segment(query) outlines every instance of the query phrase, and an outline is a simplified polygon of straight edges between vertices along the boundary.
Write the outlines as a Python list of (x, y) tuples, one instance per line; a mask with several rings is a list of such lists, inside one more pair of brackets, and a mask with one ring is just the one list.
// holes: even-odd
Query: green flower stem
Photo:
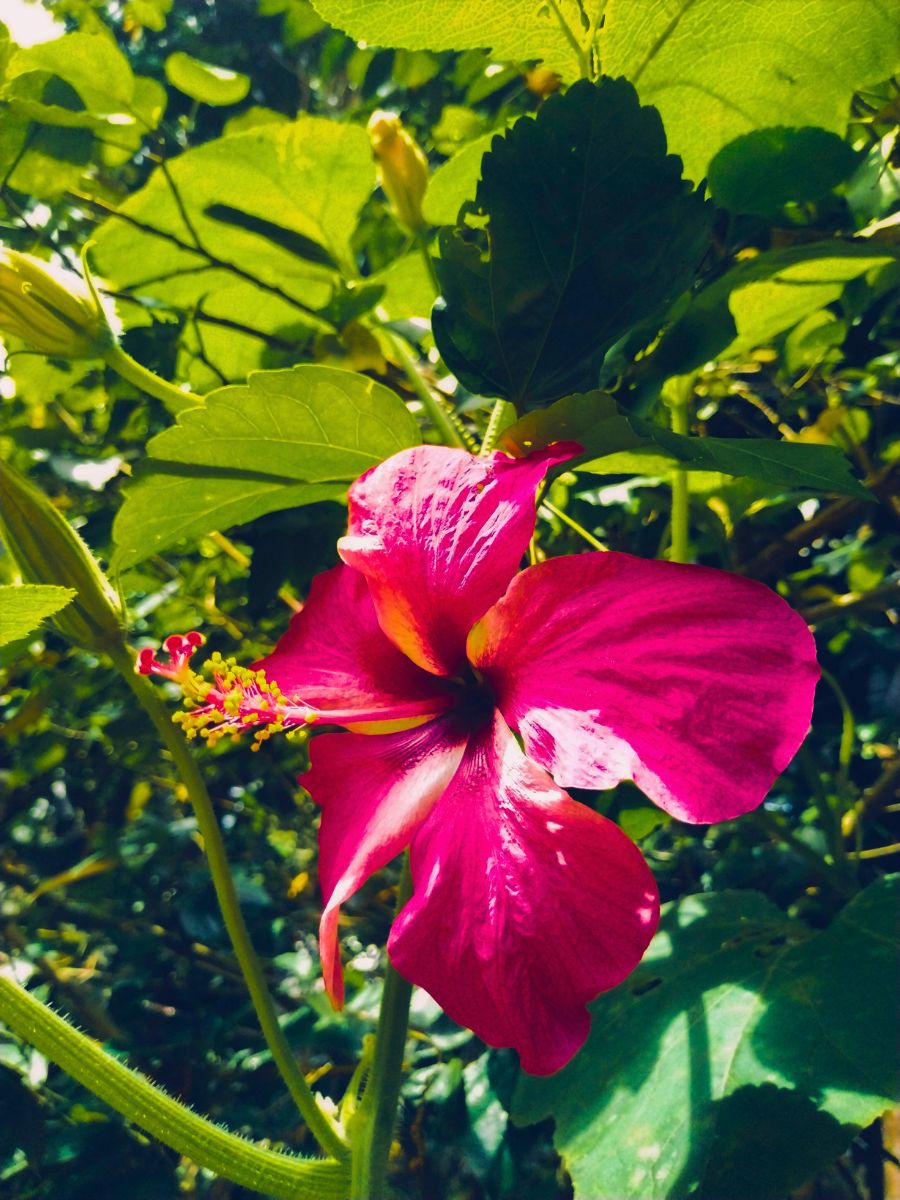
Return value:
[[(687, 564), (690, 556), (689, 545), (689, 497), (688, 474), (683, 467), (675, 467), (672, 472), (671, 487), (671, 536), (669, 561)], [(671, 407), (671, 425), (673, 432), (684, 435), (689, 435), (689, 409), (687, 403), (673, 403)]]
[(113, 660), (153, 724), (173, 759), (186, 789), (198, 824), (222, 916), (268, 1047), (287, 1087), (306, 1123), (324, 1151), (337, 1158), (347, 1158), (347, 1146), (315, 1098), (286, 1040), (241, 912), (222, 837), (208, 792), (183, 734), (175, 726), (153, 687), (146, 678), (135, 673), (132, 660), (126, 651), (113, 655)]
[(585, 529), (567, 513), (544, 498), (540, 504), (575, 532), (595, 550), (606, 552), (608, 548)]
[[(363, 1096), (351, 1125), (352, 1154), (350, 1200), (388, 1200), (386, 1176), (388, 1160), (396, 1119), (402, 1076), (402, 1066), (407, 1034), (409, 1009), (412, 987), (388, 962), (386, 970), (372, 1065)], [(398, 913), (413, 892), (407, 852), (404, 861), (397, 901)]]
[(204, 398), (192, 392), (182, 390), (145, 368), (116, 344), (105, 352), (104, 361), (123, 378), (139, 389), (160, 400), (171, 415), (177, 416), (182, 410), (204, 404)]
[(455, 417), (448, 409), (444, 401), (435, 394), (422, 377), (416, 360), (405, 340), (386, 327), (389, 317), (385, 310), (379, 307), (375, 311), (376, 318), (384, 324), (381, 330), (382, 335), (387, 338), (396, 357), (412, 389), (420, 400), (432, 423), (440, 434), (442, 442), (446, 445), (459, 448), (471, 449)]
[(293, 1200), (344, 1200), (347, 1193), (347, 1167), (332, 1160), (312, 1160), (264, 1149), (194, 1113), (103, 1050), (100, 1045), (65, 1021), (7, 976), (0, 974), (0, 1017), (10, 1029), (120, 1114), (166, 1145), (226, 1179), (268, 1196)]
[(422, 256), (425, 267), (433, 287), (436, 296), (440, 296), (442, 291), (440, 283), (438, 279), (434, 263), (429, 247), (427, 236), (423, 230), (418, 230), (415, 235), (416, 244)]
[(516, 419), (516, 411), (514, 406), (503, 399), (498, 399), (493, 406), (479, 453), (481, 456), (485, 456), (494, 450), (500, 435), (504, 429)]

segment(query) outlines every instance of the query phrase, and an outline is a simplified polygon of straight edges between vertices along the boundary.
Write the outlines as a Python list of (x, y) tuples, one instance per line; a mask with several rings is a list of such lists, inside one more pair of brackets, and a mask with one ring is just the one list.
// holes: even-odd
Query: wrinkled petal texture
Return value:
[(581, 450), (570, 443), (560, 443), (521, 459), (513, 459), (499, 452), (481, 459), (463, 450), (429, 446), (402, 451), (363, 475), (350, 489), (348, 534), (337, 543), (342, 560), (367, 576), (382, 630), (410, 659), (435, 675), (454, 675), (464, 663), (466, 635), (477, 620), (501, 596), (517, 568), (534, 530), (536, 490), (549, 468)]
[(609, 787), (629, 777), (655, 802), (681, 821), (704, 823), (732, 818), (757, 806), (798, 748), (808, 729), (818, 672), (813, 638), (801, 617), (764, 585), (710, 568), (648, 561), (614, 551), (557, 558), (524, 570), (469, 638), (469, 656), (490, 682), (506, 720), (521, 734), (528, 754), (565, 787)]
[(412, 663), (381, 631), (365, 577), (342, 564), (318, 576), (313, 582), (307, 603), (296, 616), (270, 656), (257, 663), (291, 700), (326, 709), (388, 710), (413, 701), (434, 701), (434, 713), (442, 710), (449, 700), (439, 680)]
[(343, 981), (338, 948), (338, 919), (340, 906), (371, 876), (404, 849), (454, 775), (463, 755), (467, 735), (450, 716), (402, 732), (382, 735), (349, 733), (321, 734), (310, 743), (311, 769), (299, 780), (322, 810), (319, 838), (319, 874), (325, 905), (320, 925), (320, 949), (326, 990), (337, 1008), (343, 1003)]
[(656, 883), (638, 850), (615, 825), (565, 795), (543, 771), (524, 756), (499, 713), (494, 720), (472, 736), (457, 774), (413, 839), (411, 857), (414, 893), (395, 922), (387, 945), (392, 962), (403, 976), (426, 989), (454, 1020), (472, 1029), (491, 1046), (517, 1048), (524, 1070), (546, 1075), (562, 1067), (583, 1044), (591, 1021), (584, 1004), (626, 977), (639, 961), (659, 921)]

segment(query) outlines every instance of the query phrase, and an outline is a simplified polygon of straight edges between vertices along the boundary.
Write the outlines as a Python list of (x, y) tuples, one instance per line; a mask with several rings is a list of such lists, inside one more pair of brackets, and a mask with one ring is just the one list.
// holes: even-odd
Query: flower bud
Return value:
[(411, 232), (416, 232), (426, 225), (421, 211), (428, 180), (428, 167), (426, 158), (411, 136), (403, 127), (398, 115), (380, 110), (373, 113), (368, 123), (368, 131), (378, 166), (380, 184), (386, 195), (397, 220)]
[(42, 260), (27, 254), (0, 247), (0, 335), (13, 335), (39, 352), (56, 357), (72, 359), (101, 357), (115, 340), (106, 316), (95, 294), (75, 275), (58, 270)]
[(526, 87), (533, 93), (543, 98), (559, 90), (562, 81), (560, 75), (547, 67), (539, 64), (526, 71), (524, 76)]
[(60, 632), (79, 647), (95, 651), (107, 651), (123, 643), (123, 611), (119, 600), (83, 540), (45, 496), (7, 463), (0, 460), (0, 535), (27, 583), (60, 585), (75, 589), (77, 597), (51, 619)]

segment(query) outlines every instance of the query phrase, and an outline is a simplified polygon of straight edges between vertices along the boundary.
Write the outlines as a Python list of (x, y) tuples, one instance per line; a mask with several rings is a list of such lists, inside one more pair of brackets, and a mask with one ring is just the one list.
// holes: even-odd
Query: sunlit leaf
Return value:
[(749, 891), (690, 896), (669, 906), (643, 963), (626, 984), (594, 1003), (592, 1032), (584, 1049), (567, 1068), (547, 1079), (521, 1078), (513, 1114), (522, 1123), (554, 1117), (556, 1144), (575, 1183), (575, 1194), (587, 1200), (680, 1200), (689, 1196), (766, 1200), (785, 1194), (843, 1151), (859, 1130), (900, 1098), (900, 1068), (886, 1048), (892, 1041), (897, 995), (895, 915), (900, 875), (870, 886), (853, 901), (825, 932), (810, 936), (807, 927), (790, 921), (763, 895)]
[(23, 585), (0, 585), (0, 646), (8, 645), (37, 631), (46, 619), (57, 613), (73, 600), (76, 594), (73, 589), (59, 586), (23, 584)]
[(114, 565), (122, 570), (179, 541), (247, 521), (276, 510), (339, 497), (354, 478), (393, 453), (420, 441), (416, 423), (395, 393), (364, 376), (326, 366), (300, 366), (290, 370), (252, 373), (246, 385), (223, 388), (210, 394), (204, 406), (181, 412), (177, 424), (148, 443), (148, 456), (128, 491), (113, 528), (116, 550)]

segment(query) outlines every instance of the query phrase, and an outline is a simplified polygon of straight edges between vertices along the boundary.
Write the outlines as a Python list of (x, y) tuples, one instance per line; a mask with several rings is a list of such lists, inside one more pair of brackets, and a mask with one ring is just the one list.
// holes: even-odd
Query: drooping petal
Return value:
[(394, 966), (408, 979), (426, 989), (454, 1020), (472, 1029), (491, 1046), (517, 1048), (525, 1071), (545, 1075), (562, 1067), (583, 1044), (591, 1022), (585, 1004), (602, 991), (617, 985), (638, 963), (658, 923), (658, 896), (655, 882), (639, 851), (614, 824), (566, 796), (543, 770), (524, 756), (504, 721), (499, 715), (472, 737), (456, 776), (413, 839), (411, 854), (414, 894), (394, 923), (387, 948)]
[(319, 838), (319, 875), (325, 906), (320, 925), (320, 945), (325, 986), (336, 1008), (343, 1003), (343, 978), (340, 964), (337, 926), (340, 907), (373, 873), (382, 868), (409, 844), (412, 836), (452, 778), (462, 758), (467, 735), (453, 717), (444, 717), (410, 730), (380, 736), (351, 733), (321, 734), (310, 743), (311, 769), (299, 780), (322, 810)]
[(288, 629), (271, 654), (257, 664), (289, 699), (326, 710), (394, 713), (416, 708), (420, 701), (423, 714), (434, 714), (448, 707), (452, 700), (440, 681), (411, 662), (381, 631), (365, 577), (343, 564), (318, 576), (313, 582), (306, 606), (293, 618)]
[(732, 818), (757, 806), (800, 745), (808, 729), (818, 671), (813, 638), (801, 617), (764, 585), (710, 568), (649, 561), (610, 551), (563, 557), (524, 570), (469, 637), (471, 663), (484, 672), (509, 723), (522, 735), (528, 753), (551, 772), (560, 785), (607, 788), (629, 777), (654, 801), (680, 820), (705, 823)]
[(452, 675), (465, 663), (465, 635), (491, 604), (501, 596), (518, 565), (534, 530), (536, 490), (549, 468), (581, 450), (572, 443), (560, 443), (518, 460), (498, 452), (481, 459), (463, 450), (428, 446), (402, 451), (363, 475), (350, 489), (349, 532), (337, 545), (344, 561), (367, 576), (382, 629), (407, 656), (430, 672)]

